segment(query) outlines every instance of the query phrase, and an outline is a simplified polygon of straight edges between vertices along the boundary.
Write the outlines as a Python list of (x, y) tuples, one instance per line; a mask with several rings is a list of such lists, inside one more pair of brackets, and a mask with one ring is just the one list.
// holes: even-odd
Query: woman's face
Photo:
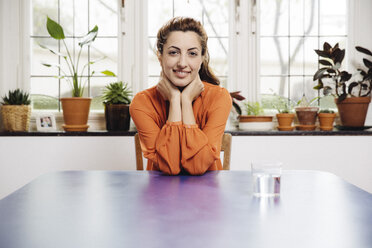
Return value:
[(199, 70), (202, 63), (202, 50), (200, 42), (199, 37), (195, 32), (189, 31), (185, 32), (179, 31), (172, 31), (163, 47), (163, 54), (159, 55), (159, 60), (162, 67), (163, 72), (170, 81), (173, 84), (178, 87), (185, 87), (195, 79), (198, 75)]

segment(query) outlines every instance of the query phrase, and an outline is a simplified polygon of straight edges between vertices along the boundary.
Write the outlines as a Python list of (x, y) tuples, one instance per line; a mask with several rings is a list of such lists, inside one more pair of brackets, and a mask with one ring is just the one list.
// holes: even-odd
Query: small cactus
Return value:
[(21, 91), (23, 90), (17, 89), (13, 91), (9, 90), (8, 95), (3, 97), (2, 100), (3, 100), (2, 104), (5, 105), (30, 105), (31, 101), (28, 93)]

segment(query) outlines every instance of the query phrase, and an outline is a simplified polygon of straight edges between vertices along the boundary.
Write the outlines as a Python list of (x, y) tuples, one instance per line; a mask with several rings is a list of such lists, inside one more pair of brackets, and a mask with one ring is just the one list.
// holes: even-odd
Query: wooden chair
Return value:
[[(223, 170), (230, 170), (230, 165), (231, 149), (232, 135), (228, 133), (224, 133), (222, 139), (221, 148), (221, 152), (224, 152), (223, 165)], [(134, 136), (135, 142), (136, 162), (136, 166), (137, 170), (143, 170), (143, 162), (142, 151), (140, 143), (140, 141), (138, 133), (137, 132)]]

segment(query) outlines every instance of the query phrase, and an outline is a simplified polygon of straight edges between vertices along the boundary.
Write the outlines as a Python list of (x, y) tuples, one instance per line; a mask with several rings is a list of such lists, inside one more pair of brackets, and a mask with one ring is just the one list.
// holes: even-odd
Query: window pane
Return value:
[(174, 1), (174, 16), (184, 16), (191, 17), (203, 22), (202, 19), (203, 3), (204, 5), (203, 1), (197, 0), (189, 0), (187, 1)]
[(276, 76), (270, 77), (262, 76), (261, 79), (260, 90), (260, 94), (273, 94), (288, 97), (288, 77), (282, 77)]
[(159, 82), (160, 78), (160, 77), (153, 76), (149, 76), (148, 78), (148, 82), (147, 84), (149, 88), (154, 86)]
[(92, 44), (90, 48), (90, 61), (97, 61), (91, 65), (91, 71), (95, 71), (95, 75), (102, 75), (101, 72), (105, 70), (109, 70), (118, 75), (117, 69), (118, 70), (117, 66), (118, 60), (118, 38), (97, 38)]
[(299, 75), (303, 75), (304, 71), (304, 65), (303, 61), (304, 57), (304, 46), (303, 48), (304, 39), (299, 37), (292, 37), (294, 38), (290, 38), (290, 62), (291, 60), (290, 69), (290, 74)]
[(169, 20), (173, 17), (173, 11), (172, 0), (150, 0), (152, 1), (148, 1), (148, 35), (151, 36), (156, 36), (159, 29)]
[(118, 10), (118, 5), (117, 1), (109, 0), (89, 0), (90, 10), (90, 30), (96, 25), (99, 27), (98, 36), (117, 36), (118, 30), (118, 18), (117, 14)]
[(160, 75), (161, 70), (161, 66), (160, 65), (157, 57), (156, 54), (157, 49), (156, 48), (156, 38), (149, 38), (149, 43), (148, 56), (149, 60), (148, 67), (148, 75), (151, 76)]
[(305, 72), (304, 70), (305, 75), (313, 75), (318, 69), (318, 55), (314, 52), (316, 51), (313, 50), (318, 49), (318, 38), (308, 37), (305, 39), (304, 46), (304, 54), (305, 58), (304, 60), (305, 66), (304, 64)]
[(204, 8), (204, 26), (209, 37), (216, 36), (228, 36), (228, 29), (229, 23), (228, 24), (229, 17), (228, 19), (229, 4), (228, 0), (224, 0), (216, 1), (208, 0), (210, 1), (201, 1), (202, 5)]
[(288, 38), (281, 38), (276, 37), (272, 38), (261, 38), (260, 48), (261, 64), (261, 75), (286, 75), (288, 72)]
[(320, 1), (320, 35), (345, 35), (347, 32), (347, 27), (346, 23), (347, 15), (347, 0), (329, 0), (325, 1)]
[(32, 49), (31, 54), (31, 61), (32, 59), (31, 68), (31, 74), (40, 76), (49, 75), (58, 75), (58, 69), (56, 66), (48, 67), (42, 65), (42, 63), (58, 65), (58, 57), (54, 54), (49, 51), (49, 50), (41, 48), (39, 44), (43, 45), (54, 51), (58, 51), (58, 41), (51, 38), (31, 38)]
[(31, 83), (31, 88), (30, 92), (32, 101), (32, 108), (35, 110), (45, 109), (52, 110), (58, 110), (58, 84), (59, 86), (58, 79), (52, 77), (34, 77), (30, 79)]
[(271, 0), (263, 0), (259, 2), (261, 11), (260, 16), (260, 27), (261, 35), (288, 35), (289, 30), (288, 29), (289, 24), (288, 17), (288, 0), (279, 0), (275, 1)]
[(58, 20), (58, 0), (32, 0), (32, 18), (33, 20), (31, 28), (31, 33), (32, 35), (43, 36), (49, 36), (49, 35), (46, 28), (46, 24), (47, 16), (54, 20)]
[(290, 98), (296, 102), (297, 102), (303, 97), (304, 93), (306, 97), (310, 102), (313, 98), (318, 96), (318, 92), (312, 88), (317, 84), (313, 82), (312, 77), (293, 76), (291, 77), (290, 78), (290, 88), (291, 86)]
[(64, 30), (65, 36), (82, 36), (88, 33), (88, 0), (60, 0), (60, 23)]
[(228, 38), (210, 38), (208, 41), (208, 46), (210, 57), (210, 65), (214, 72), (217, 76), (222, 75), (227, 75), (228, 73), (228, 63), (227, 59), (228, 55)]

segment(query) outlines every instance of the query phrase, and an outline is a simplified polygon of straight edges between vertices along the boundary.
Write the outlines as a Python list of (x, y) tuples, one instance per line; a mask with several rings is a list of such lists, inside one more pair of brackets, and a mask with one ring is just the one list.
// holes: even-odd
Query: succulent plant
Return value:
[(21, 91), (23, 90), (17, 89), (13, 91), (9, 90), (8, 95), (3, 97), (2, 100), (3, 100), (2, 104), (5, 105), (30, 105), (31, 101), (28, 93)]
[(129, 88), (126, 82), (125, 84), (121, 81), (117, 82), (111, 83), (105, 87), (102, 98), (103, 98), (104, 102), (104, 104), (130, 104), (131, 102), (130, 96), (131, 97), (132, 96), (132, 92)]

